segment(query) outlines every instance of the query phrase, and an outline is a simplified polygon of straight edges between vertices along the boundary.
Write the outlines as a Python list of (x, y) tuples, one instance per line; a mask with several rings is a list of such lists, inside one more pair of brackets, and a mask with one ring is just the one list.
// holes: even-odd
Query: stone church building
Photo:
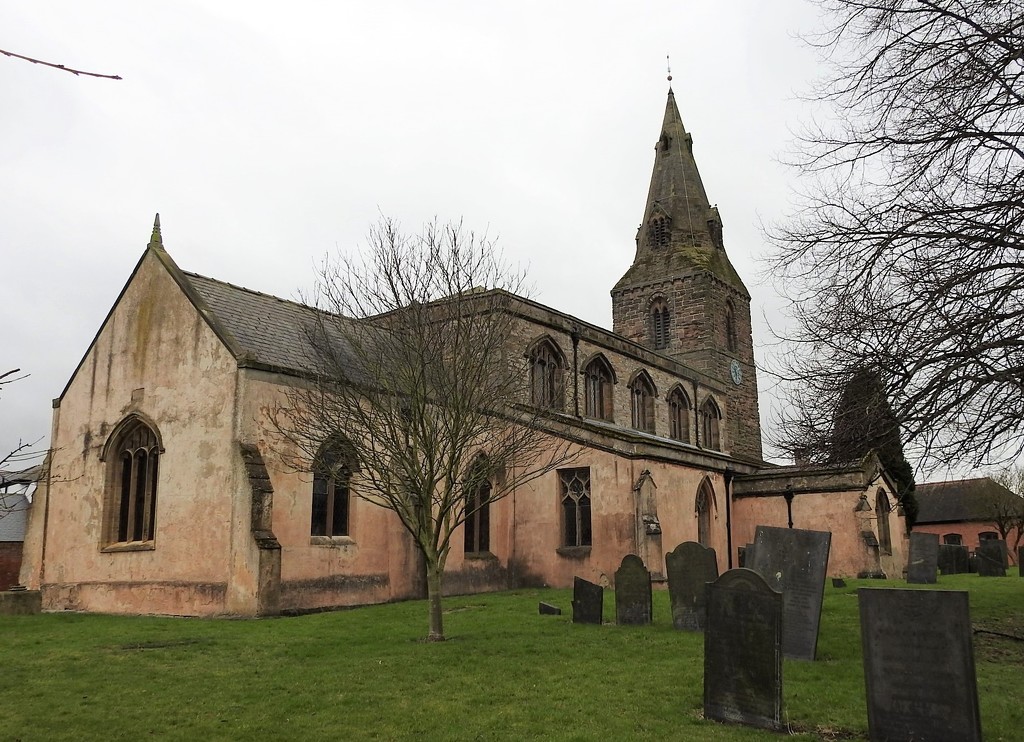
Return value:
[[(27, 532), (21, 582), (42, 592), (44, 609), (197, 615), (264, 615), (420, 597), (424, 588), (420, 557), (395, 515), (358, 498), (359, 474), (331, 479), (278, 466), (267, 447), (262, 415), (302, 374), (308, 307), (181, 270), (165, 248), (158, 221), (145, 251), (54, 407), (49, 473), (36, 492)], [(903, 574), (905, 522), (895, 505), (894, 486), (873, 456), (855, 468), (778, 467), (763, 461), (749, 292), (727, 256), (722, 219), (708, 199), (671, 89), (655, 150), (653, 173), (632, 263), (612, 290), (613, 326), (611, 332), (527, 299), (518, 299), (510, 350), (526, 357), (534, 404), (549, 407), (571, 433), (578, 458), (494, 502), (467, 523), (447, 562), (447, 592), (494, 590), (525, 585), (570, 586), (575, 575), (607, 584), (625, 554), (639, 553), (656, 579), (664, 575), (664, 554), (686, 540), (715, 547), (721, 571), (736, 565), (759, 524), (832, 531), (830, 575)]]

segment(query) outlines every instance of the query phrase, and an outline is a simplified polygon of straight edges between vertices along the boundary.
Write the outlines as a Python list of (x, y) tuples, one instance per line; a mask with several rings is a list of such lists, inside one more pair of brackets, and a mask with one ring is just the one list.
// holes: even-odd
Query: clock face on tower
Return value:
[(738, 386), (742, 381), (742, 369), (738, 360), (734, 359), (730, 365), (730, 374), (733, 381)]

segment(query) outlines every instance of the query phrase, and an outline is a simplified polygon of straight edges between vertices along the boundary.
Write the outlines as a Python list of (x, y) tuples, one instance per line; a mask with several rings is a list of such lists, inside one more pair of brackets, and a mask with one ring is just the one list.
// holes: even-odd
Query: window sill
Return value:
[(556, 553), (560, 556), (573, 559), (583, 559), (589, 557), (592, 546), (565, 546), (556, 549)]
[(135, 552), (138, 551), (150, 551), (155, 550), (155, 545), (153, 541), (139, 541), (137, 542), (131, 542), (113, 543), (101, 548), (101, 553)]
[(355, 540), (348, 536), (310, 536), (310, 545), (316, 546), (339, 547), (352, 546), (356, 545)]
[(465, 552), (463, 557), (467, 560), (477, 560), (498, 561), (498, 557), (489, 551), (482, 551), (478, 552)]

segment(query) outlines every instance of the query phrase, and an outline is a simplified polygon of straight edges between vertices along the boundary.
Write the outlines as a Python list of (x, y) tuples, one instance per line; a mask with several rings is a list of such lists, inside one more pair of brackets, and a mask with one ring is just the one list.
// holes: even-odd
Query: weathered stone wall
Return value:
[[(251, 613), (255, 606), (242, 577), (231, 572), (230, 548), (233, 513), (237, 510), (236, 452), (232, 440), (236, 362), (179, 288), (155, 251), (147, 251), (54, 410), (50, 488), (41, 485), (31, 512), (27, 548), (31, 550), (22, 578), (29, 587), (41, 588), (45, 610), (82, 610), (104, 612), (190, 614)], [(110, 516), (105, 498), (112, 464), (99, 458), (115, 425), (134, 412), (155, 423), (164, 448), (160, 455), (155, 539), (137, 550), (111, 550), (103, 539), (103, 519)]]

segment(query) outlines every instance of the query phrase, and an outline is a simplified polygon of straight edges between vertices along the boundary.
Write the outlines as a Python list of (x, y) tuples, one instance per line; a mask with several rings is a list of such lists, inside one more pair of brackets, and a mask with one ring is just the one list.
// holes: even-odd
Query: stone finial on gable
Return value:
[(150, 240), (148, 247), (153, 248), (162, 248), (162, 240), (160, 224), (160, 216), (158, 212), (155, 216), (155, 218)]

